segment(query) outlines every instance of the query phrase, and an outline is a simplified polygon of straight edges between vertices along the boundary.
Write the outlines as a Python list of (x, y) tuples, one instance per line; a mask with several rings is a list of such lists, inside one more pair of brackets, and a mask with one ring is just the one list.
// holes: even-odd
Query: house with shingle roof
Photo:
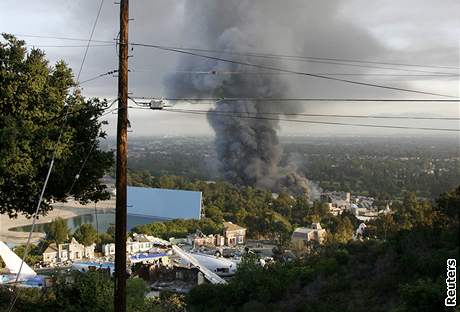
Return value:
[(224, 222), (223, 225), (223, 232), (225, 240), (226, 245), (230, 246), (234, 246), (244, 244), (245, 242), (246, 228), (240, 226), (231, 222)]

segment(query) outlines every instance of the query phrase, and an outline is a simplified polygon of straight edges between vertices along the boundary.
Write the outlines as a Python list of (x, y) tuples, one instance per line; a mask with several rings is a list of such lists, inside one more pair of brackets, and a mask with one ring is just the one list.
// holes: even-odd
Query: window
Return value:
[(215, 272), (216, 271), (218, 273), (227, 273), (229, 272), (229, 268), (225, 268), (225, 267), (223, 268), (216, 268)]

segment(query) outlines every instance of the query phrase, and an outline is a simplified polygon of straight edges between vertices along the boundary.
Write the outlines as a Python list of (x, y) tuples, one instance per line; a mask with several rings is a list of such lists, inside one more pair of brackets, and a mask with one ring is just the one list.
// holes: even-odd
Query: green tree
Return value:
[(46, 238), (48, 241), (52, 241), (58, 244), (64, 243), (68, 238), (69, 236), (69, 231), (67, 223), (67, 221), (62, 218), (58, 217), (53, 220), (48, 226), (45, 230)]
[(73, 235), (74, 238), (79, 242), (86, 246), (90, 246), (98, 240), (98, 236), (96, 231), (92, 225), (90, 224), (82, 224), (81, 226), (76, 229)]
[(224, 220), (223, 214), (221, 210), (218, 207), (214, 206), (208, 206), (210, 207), (206, 207), (205, 212), (206, 216), (211, 219), (215, 222), (218, 223), (222, 223)]
[(439, 210), (446, 215), (454, 219), (458, 220), (460, 209), (460, 184), (456, 189), (449, 192), (442, 193), (437, 200), (437, 205)]
[(268, 224), (268, 234), (271, 238), (276, 240), (279, 245), (283, 246), (289, 241), (292, 231), (292, 226), (288, 220), (280, 214), (275, 212), (271, 213), (267, 213), (265, 217)]
[(402, 204), (396, 207), (397, 209), (395, 217), (398, 223), (401, 227), (405, 229), (409, 229), (416, 225), (429, 224), (432, 222), (432, 215), (433, 211), (430, 203), (426, 201), (419, 201), (415, 193), (413, 192), (405, 192)]
[(151, 224), (150, 225), (148, 228), (148, 232), (144, 234), (149, 234), (155, 236), (163, 236), (168, 230), (167, 226), (164, 223), (160, 222), (156, 222)]
[(400, 291), (403, 302), (401, 310), (407, 312), (419, 312), (442, 311), (445, 309), (443, 298), (445, 295), (444, 283), (440, 280), (433, 282), (426, 279), (417, 279), (414, 283), (402, 285)]
[(86, 273), (74, 272), (71, 279), (65, 276), (59, 277), (53, 290), (57, 299), (55, 305), (56, 311), (75, 312), (79, 311), (98, 312), (113, 311), (113, 282), (105, 275), (99, 272), (88, 272)]
[(291, 218), (292, 210), (293, 207), (295, 203), (295, 201), (289, 194), (285, 193), (281, 193), (273, 202), (273, 210), (274, 210), (283, 216), (287, 218)]
[[(28, 265), (32, 266), (42, 260), (41, 250), (40, 249), (37, 245), (31, 244), (30, 244), (28, 253), (26, 258), (25, 261)], [(18, 245), (20, 246), (16, 246), (13, 250), (21, 259), (23, 258), (25, 249), (25, 245)]]
[(306, 197), (302, 196), (303, 197), (298, 197), (295, 204), (292, 209), (291, 222), (295, 224), (300, 225), (304, 223), (306, 217), (309, 213), (310, 207), (309, 203)]
[(354, 232), (353, 224), (349, 218), (345, 216), (345, 217), (339, 219), (336, 232), (332, 234), (333, 240), (334, 242), (339, 243), (346, 243), (351, 240)]
[(140, 278), (127, 279), (127, 289), (126, 293), (127, 301), (127, 311), (142, 311), (143, 306), (144, 308), (145, 294), (147, 293), (148, 289), (146, 282)]
[[(100, 151), (98, 139), (106, 136), (101, 130), (103, 122), (98, 120), (108, 103), (97, 99), (85, 100), (78, 91), (70, 92), (75, 85), (71, 69), (62, 61), (50, 67), (44, 53), (36, 48), (27, 53), (24, 41), (18, 40), (12, 35), (3, 34), (4, 42), (0, 42), (0, 118), (0, 213), (6, 213), (12, 217), (22, 214), (29, 216), (35, 212), (36, 204), (40, 194), (54, 149), (60, 136), (60, 142), (56, 149), (56, 162), (44, 196), (44, 200), (39, 211), (44, 214), (52, 208), (50, 204), (53, 200), (64, 201), (69, 195), (84, 203), (93, 200), (107, 199), (109, 195), (99, 180), (107, 169), (113, 165), (113, 153)], [(70, 194), (68, 192), (85, 156), (89, 155), (85, 168), (81, 173)]]
[(114, 240), (115, 236), (115, 226), (114, 224), (110, 224), (108, 228), (107, 229), (106, 233), (112, 237)]

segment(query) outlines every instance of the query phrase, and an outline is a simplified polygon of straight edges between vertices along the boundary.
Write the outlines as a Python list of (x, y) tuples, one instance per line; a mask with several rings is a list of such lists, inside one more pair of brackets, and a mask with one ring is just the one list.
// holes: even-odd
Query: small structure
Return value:
[[(131, 255), (133, 254), (145, 252), (149, 251), (155, 245), (151, 242), (144, 242), (132, 241), (132, 239), (128, 238), (126, 246), (126, 252)], [(104, 256), (110, 256), (115, 255), (115, 243), (111, 243), (107, 244), (103, 244), (103, 252)]]
[(320, 197), (321, 201), (326, 202), (331, 204), (331, 207), (338, 208), (343, 210), (345, 209), (349, 209), (351, 201), (351, 194), (348, 192), (337, 192), (333, 191), (335, 192), (325, 192), (320, 195)]
[(313, 223), (311, 228), (303, 227), (296, 228), (291, 237), (291, 242), (295, 249), (302, 249), (309, 246), (313, 243), (323, 244), (326, 236), (326, 230), (321, 227), (320, 223)]
[(191, 245), (195, 248), (197, 247), (208, 246), (215, 246), (215, 240), (214, 235), (205, 235), (200, 231), (195, 232), (197, 233), (189, 234), (187, 237), (187, 243)]
[(162, 252), (158, 252), (154, 253), (140, 253), (130, 256), (130, 263), (133, 264), (138, 263), (151, 264), (155, 266), (168, 266), (170, 265), (169, 254)]
[(230, 246), (234, 246), (244, 244), (245, 242), (246, 230), (245, 228), (238, 225), (234, 224), (231, 222), (224, 222), (223, 225), (224, 228), (223, 231), (224, 236), (226, 245)]
[(46, 263), (54, 263), (58, 262), (58, 248), (55, 243), (51, 243), (46, 249), (43, 253), (43, 262)]
[[(133, 233), (133, 238), (127, 238), (126, 252), (131, 255), (139, 253), (144, 253), (149, 251), (153, 248), (158, 246), (164, 248), (170, 245), (170, 243), (166, 241), (149, 235)], [(115, 243), (109, 243), (102, 246), (103, 255), (107, 257), (115, 255)]]
[(200, 231), (195, 232), (197, 233), (189, 234), (187, 237), (187, 243), (195, 248), (199, 247), (208, 246), (206, 247), (224, 246), (225, 244), (225, 237), (219, 234), (215, 234), (205, 235)]
[(88, 259), (93, 259), (94, 255), (95, 243), (89, 246), (85, 246), (72, 238), (70, 243), (66, 243), (57, 245), (57, 247), (55, 243), (50, 244), (43, 254), (43, 261), (46, 263), (55, 263), (69, 261), (81, 260), (85, 258)]
[(365, 234), (365, 230), (367, 227), (365, 223), (360, 223), (355, 233), (354, 238), (355, 239), (361, 239), (363, 238)]

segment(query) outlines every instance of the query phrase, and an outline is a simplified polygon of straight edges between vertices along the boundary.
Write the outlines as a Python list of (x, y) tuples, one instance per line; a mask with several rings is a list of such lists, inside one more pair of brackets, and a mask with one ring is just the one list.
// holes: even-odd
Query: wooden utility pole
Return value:
[(117, 134), (117, 150), (116, 173), (116, 204), (115, 227), (115, 240), (116, 244), (115, 253), (115, 279), (114, 302), (114, 311), (119, 312), (126, 312), (126, 261), (127, 219), (127, 135), (128, 117), (127, 113), (128, 89), (128, 32), (129, 10), (129, 0), (121, 0), (120, 5), (120, 23), (119, 46), (118, 91), (118, 111)]

